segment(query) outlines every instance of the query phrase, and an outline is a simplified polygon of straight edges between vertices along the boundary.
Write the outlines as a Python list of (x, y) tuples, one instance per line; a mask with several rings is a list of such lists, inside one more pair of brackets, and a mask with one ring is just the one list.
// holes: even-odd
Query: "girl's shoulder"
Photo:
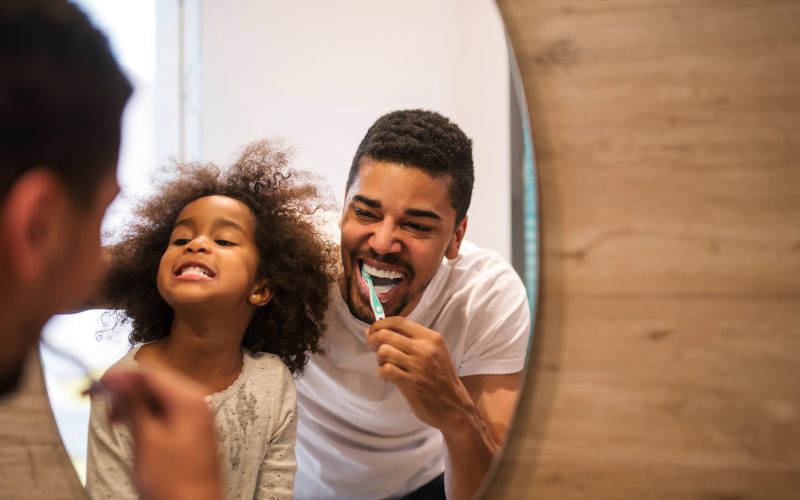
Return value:
[(275, 380), (279, 381), (292, 380), (292, 374), (279, 356), (266, 352), (253, 353), (245, 349), (244, 352), (244, 370), (247, 375), (252, 378), (258, 378), (264, 380)]

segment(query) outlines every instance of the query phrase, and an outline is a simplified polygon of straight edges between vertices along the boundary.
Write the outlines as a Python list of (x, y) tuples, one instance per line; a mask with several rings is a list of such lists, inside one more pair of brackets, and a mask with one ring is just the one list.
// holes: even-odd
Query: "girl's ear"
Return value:
[(274, 293), (266, 280), (263, 280), (258, 283), (249, 296), (248, 301), (252, 304), (258, 307), (266, 305), (270, 300)]

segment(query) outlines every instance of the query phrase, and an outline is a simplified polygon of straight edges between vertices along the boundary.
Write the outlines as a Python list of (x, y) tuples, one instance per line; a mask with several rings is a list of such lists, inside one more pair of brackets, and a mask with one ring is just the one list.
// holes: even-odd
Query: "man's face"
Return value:
[(414, 309), (441, 264), (443, 257), (455, 258), (466, 228), (466, 218), (455, 226), (456, 213), (450, 202), (447, 178), (435, 178), (418, 168), (363, 158), (361, 162), (358, 176), (348, 190), (340, 224), (343, 272), (339, 282), (342, 295), (353, 315), (367, 324), (375, 320), (370, 305), (368, 288), (361, 274), (362, 267), (369, 273), (387, 316), (399, 315), (406, 316)]
[(57, 192), (59, 210), (48, 210), (48, 226), (57, 227), (54, 238), (41, 238), (47, 241), (48, 250), (41, 253), (46, 255), (39, 264), (42, 270), (37, 280), (26, 283), (21, 301), (20, 316), (25, 318), (24, 323), (19, 325), (16, 335), (5, 335), (3, 348), (0, 352), (0, 395), (9, 392), (15, 388), (27, 355), (35, 346), (39, 339), (41, 329), (46, 321), (54, 314), (77, 307), (86, 300), (102, 273), (100, 237), (100, 227), (106, 210), (119, 191), (114, 167), (99, 183), (94, 199), (87, 206), (78, 206), (63, 188)]

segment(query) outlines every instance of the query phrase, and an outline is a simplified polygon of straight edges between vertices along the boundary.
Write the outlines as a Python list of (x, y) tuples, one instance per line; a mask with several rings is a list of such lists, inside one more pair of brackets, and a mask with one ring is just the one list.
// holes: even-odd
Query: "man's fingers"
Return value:
[(399, 387), (405, 386), (408, 382), (410, 378), (410, 374), (404, 370), (391, 363), (386, 363), (376, 368), (376, 373), (379, 379), (395, 384)]
[(412, 321), (400, 316), (393, 316), (374, 322), (368, 329), (369, 334), (370, 334), (383, 329), (391, 330), (405, 337), (413, 339), (421, 336), (425, 336), (427, 332), (431, 332), (431, 331)]
[(397, 332), (386, 329), (379, 329), (370, 333), (367, 338), (367, 347), (376, 352), (380, 346), (387, 344), (407, 354), (412, 354), (414, 351), (414, 340), (411, 339)]
[(407, 372), (413, 370), (413, 359), (406, 353), (389, 344), (381, 344), (376, 351), (376, 358), (379, 365), (390, 363)]

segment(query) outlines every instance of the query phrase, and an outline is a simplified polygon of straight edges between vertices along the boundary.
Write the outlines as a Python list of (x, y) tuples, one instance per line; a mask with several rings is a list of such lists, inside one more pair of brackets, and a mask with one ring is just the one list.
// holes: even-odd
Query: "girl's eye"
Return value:
[(236, 244), (232, 242), (227, 240), (222, 239), (218, 239), (214, 241), (221, 246), (232, 246)]
[(181, 246), (186, 244), (191, 240), (187, 238), (178, 238), (174, 240), (173, 240), (172, 244), (177, 246)]

